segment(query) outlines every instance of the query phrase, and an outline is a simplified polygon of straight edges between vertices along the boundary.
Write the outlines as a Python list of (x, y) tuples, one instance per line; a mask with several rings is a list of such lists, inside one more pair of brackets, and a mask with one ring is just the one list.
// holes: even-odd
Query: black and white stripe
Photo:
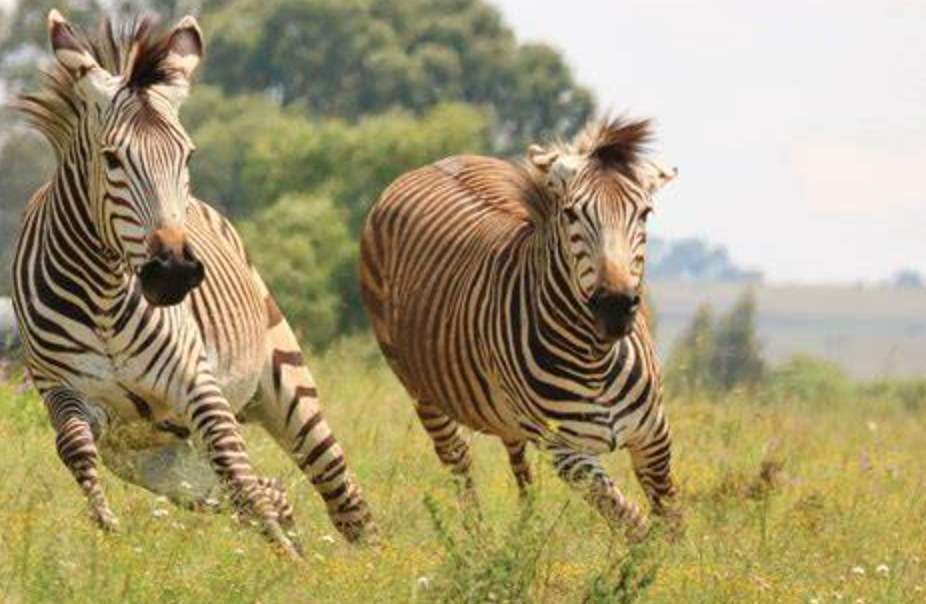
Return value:
[[(194, 148), (176, 115), (203, 47), (196, 21), (188, 17), (163, 37), (154, 37), (147, 22), (116, 34), (108, 24), (99, 37), (87, 41), (53, 11), (49, 18), (51, 40), (58, 64), (45, 91), (21, 99), (20, 106), (55, 147), (60, 163), (51, 181), (38, 191), (26, 210), (14, 265), (14, 303), (30, 371), (56, 429), (58, 453), (87, 496), (94, 517), (104, 529), (118, 523), (105, 498), (97, 468), (101, 456), (120, 477), (185, 503), (201, 504), (220, 486), (226, 489), (235, 505), (258, 520), (266, 534), (291, 555), (297, 552), (286, 531), (293, 511), (279, 482), (255, 474), (239, 429), (240, 420), (257, 419), (303, 470), (325, 502), (333, 523), (351, 540), (374, 536), (376, 529), (362, 494), (348, 471), (343, 452), (321, 413), (314, 381), (302, 359), (298, 342), (246, 255), (238, 235), (226, 219), (190, 194), (188, 162)], [(196, 454), (186, 440), (193, 438), (207, 454)]]
[(640, 149), (649, 136), (647, 123), (618, 121), (592, 124), (575, 142), (546, 150), (535, 146), (525, 167), (485, 157), (463, 156), (449, 158), (406, 174), (388, 188), (371, 211), (362, 237), (361, 282), (364, 299), (385, 357), (416, 401), (417, 412), (441, 460), (470, 486), (471, 453), (461, 425), (502, 438), (521, 492), (532, 480), (524, 446), (530, 441), (550, 454), (561, 478), (578, 486), (610, 522), (624, 521), (636, 530), (646, 523), (642, 512), (626, 499), (601, 466), (600, 455), (626, 446), (631, 452), (634, 468), (654, 508), (661, 512), (676, 493), (670, 467), (671, 436), (663, 405), (659, 368), (641, 304), (646, 237), (645, 224), (653, 194), (675, 174), (643, 156)]

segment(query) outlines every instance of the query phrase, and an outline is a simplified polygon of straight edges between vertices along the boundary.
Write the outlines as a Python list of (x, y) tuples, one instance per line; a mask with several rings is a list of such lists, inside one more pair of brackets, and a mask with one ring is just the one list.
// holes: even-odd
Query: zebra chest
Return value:
[(632, 424), (652, 392), (643, 379), (630, 384), (626, 372), (616, 372), (602, 380), (578, 381), (558, 381), (552, 390), (557, 396), (545, 396), (541, 389), (502, 389), (510, 411), (524, 437), (544, 446), (560, 447), (596, 455), (609, 453), (625, 446), (632, 431)]

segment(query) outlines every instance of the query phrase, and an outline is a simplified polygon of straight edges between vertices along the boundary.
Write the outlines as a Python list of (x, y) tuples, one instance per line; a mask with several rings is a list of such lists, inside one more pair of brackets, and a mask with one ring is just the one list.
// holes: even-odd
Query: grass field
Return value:
[[(248, 427), (251, 454), (261, 471), (283, 477), (294, 499), (306, 560), (298, 565), (277, 557), (259, 536), (228, 517), (180, 511), (104, 472), (105, 486), (123, 527), (118, 535), (102, 535), (90, 525), (82, 496), (54, 453), (53, 438), (36, 397), (9, 381), (0, 388), (0, 602), (140, 602), (328, 602), (341, 604), (380, 602), (484, 602), (591, 603), (640, 601), (664, 603), (749, 602), (838, 602), (893, 603), (926, 601), (926, 401), (918, 407), (885, 400), (759, 406), (746, 400), (670, 400), (669, 405), (675, 431), (677, 472), (683, 490), (684, 534), (676, 538), (657, 537), (632, 548), (620, 537), (612, 538), (601, 520), (542, 465), (533, 505), (520, 506), (501, 445), (488, 437), (476, 437), (476, 476), (484, 514), (483, 524), (461, 516), (448, 474), (440, 468), (403, 392), (367, 342), (352, 342), (312, 361), (331, 421), (376, 512), (384, 543), (378, 548), (355, 548), (336, 537), (314, 492), (265, 435)], [(637, 500), (642, 499), (623, 453), (607, 459), (619, 483)]]

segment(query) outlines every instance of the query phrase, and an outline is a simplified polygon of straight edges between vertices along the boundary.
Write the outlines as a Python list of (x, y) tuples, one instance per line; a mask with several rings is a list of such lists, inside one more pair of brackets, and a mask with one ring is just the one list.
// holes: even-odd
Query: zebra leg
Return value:
[(280, 480), (262, 476), (258, 478), (258, 484), (277, 511), (280, 524), (286, 530), (291, 530), (294, 526), (294, 508), (291, 503), (285, 489)]
[(672, 473), (671, 462), (671, 434), (667, 420), (661, 408), (644, 439), (630, 441), (628, 445), (635, 474), (649, 501), (654, 514), (672, 520), (680, 520), (675, 502), (677, 498), (677, 487)]
[(370, 510), (360, 488), (349, 471), (343, 451), (323, 416), (312, 376), (304, 362), (297, 342), (285, 321), (281, 319), (271, 328), (269, 351), (261, 377), (262, 400), (249, 414), (259, 421), (306, 475), (324, 501), (333, 524), (349, 542), (376, 541), (377, 529)]
[(519, 492), (519, 496), (523, 499), (527, 496), (529, 487), (533, 482), (533, 476), (529, 460), (526, 455), (527, 441), (519, 440), (502, 440), (505, 446), (508, 454), (510, 464), (518, 486)]
[(625, 529), (630, 539), (637, 540), (644, 535), (648, 525), (646, 518), (637, 505), (627, 499), (601, 465), (600, 460), (597, 456), (568, 450), (552, 449), (554, 467), (561, 479), (581, 492), (586, 500), (603, 516), (612, 530)]
[(53, 388), (42, 393), (43, 398), (53, 427), (56, 433), (56, 446), (60, 459), (70, 471), (83, 491), (88, 501), (92, 516), (99, 527), (108, 531), (118, 528), (119, 521), (108, 504), (98, 477), (97, 468), (99, 457), (96, 441), (99, 435), (99, 426), (81, 396), (75, 391), (64, 388)]
[(192, 371), (192, 382), (186, 389), (185, 415), (187, 424), (207, 450), (210, 463), (230, 495), (233, 505), (259, 522), (266, 537), (281, 548), (286, 555), (296, 559), (300, 558), (298, 550), (282, 529), (276, 507), (262, 486), (250, 462), (244, 441), (240, 434), (238, 423), (227, 400), (221, 392), (204, 355), (189, 366)]
[(432, 440), (435, 451), (442, 464), (449, 468), (456, 479), (460, 492), (461, 502), (467, 507), (478, 511), (479, 506), (472, 474), (472, 457), (470, 444), (458, 422), (444, 413), (440, 408), (433, 404), (421, 401), (416, 401), (415, 406), (416, 412), (428, 435)]

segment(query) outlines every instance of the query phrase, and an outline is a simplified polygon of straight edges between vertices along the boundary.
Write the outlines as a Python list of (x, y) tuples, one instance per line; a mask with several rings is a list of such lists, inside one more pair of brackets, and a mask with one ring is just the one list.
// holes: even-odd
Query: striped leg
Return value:
[(273, 507), (276, 509), (281, 527), (288, 530), (294, 527), (294, 509), (285, 490), (280, 480), (266, 477), (258, 477), (258, 484), (263, 491)]
[(99, 435), (98, 426), (80, 395), (74, 391), (64, 388), (53, 388), (42, 392), (45, 404), (53, 427), (56, 433), (56, 444), (58, 453), (62, 461), (75, 478), (87, 498), (92, 515), (97, 524), (104, 530), (113, 530), (118, 528), (118, 520), (106, 500), (97, 472), (97, 465), (99, 458), (96, 441)]
[(628, 443), (635, 474), (649, 501), (654, 514), (664, 516), (677, 520), (678, 511), (674, 504), (677, 497), (677, 487), (672, 473), (671, 462), (671, 433), (668, 422), (660, 406), (658, 413), (654, 414), (653, 424), (643, 433), (648, 433), (645, 437)]
[(208, 451), (210, 464), (229, 492), (234, 505), (257, 519), (268, 539), (280, 546), (284, 553), (294, 558), (300, 557), (298, 551), (281, 527), (279, 515), (275, 506), (252, 467), (236, 420), (229, 404), (222, 394), (205, 357), (201, 355), (192, 368), (192, 384), (188, 387), (185, 412), (187, 424), (199, 438)]
[(435, 451), (443, 465), (448, 466), (455, 477), (460, 488), (461, 501), (464, 505), (478, 510), (478, 502), (472, 477), (472, 457), (470, 444), (465, 437), (462, 429), (457, 421), (446, 415), (443, 411), (433, 404), (417, 400), (415, 407), (418, 416), (428, 435), (432, 439)]
[(519, 494), (522, 499), (527, 496), (528, 488), (533, 482), (533, 476), (529, 460), (527, 458), (526, 451), (527, 441), (520, 441), (502, 440), (505, 446), (508, 454), (510, 464), (518, 486)]
[(274, 326), (270, 334), (270, 350), (261, 378), (262, 401), (254, 410), (254, 415), (308, 477), (324, 501), (333, 524), (349, 541), (375, 541), (377, 530), (372, 514), (359, 486), (349, 471), (343, 451), (323, 416), (312, 376), (305, 364), (295, 339), (284, 320)]
[(627, 499), (602, 467), (599, 457), (563, 449), (552, 449), (553, 462), (559, 476), (568, 484), (581, 491), (586, 499), (605, 519), (613, 531), (624, 527), (631, 539), (637, 539), (644, 533), (647, 526), (646, 518), (636, 505)]

